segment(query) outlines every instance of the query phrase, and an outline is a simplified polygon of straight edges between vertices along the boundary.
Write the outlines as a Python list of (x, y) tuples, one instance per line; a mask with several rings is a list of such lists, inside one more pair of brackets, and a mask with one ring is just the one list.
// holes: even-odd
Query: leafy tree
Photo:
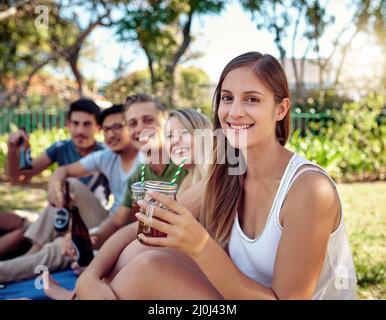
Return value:
[[(61, 37), (56, 33), (52, 33), (51, 38), (53, 48), (54, 47), (57, 54), (68, 63), (77, 82), (78, 86), (79, 94), (83, 96), (83, 84), (84, 80), (79, 67), (79, 60), (82, 48), (83, 48), (89, 35), (98, 27), (102, 26), (109, 27), (113, 25), (111, 18), (112, 7), (120, 1), (94, 0), (81, 0), (77, 1), (65, 0), (61, 0), (53, 12), (53, 17), (55, 20), (55, 24), (62, 25), (71, 25), (78, 31), (72, 39), (64, 35)], [(80, 18), (78, 12), (79, 9), (88, 11), (90, 17), (86, 20), (84, 17)]]
[(127, 76), (123, 76), (119, 78), (114, 80), (102, 89), (104, 96), (109, 100), (115, 103), (124, 103), (125, 99), (129, 95), (140, 93), (146, 93), (151, 94), (150, 74), (148, 70), (142, 70), (134, 72)]
[(184, 107), (188, 107), (199, 108), (205, 111), (205, 113), (210, 114), (211, 104), (211, 87), (210, 80), (207, 74), (201, 69), (194, 67), (190, 67), (186, 68), (181, 68), (179, 75), (178, 87), (179, 99), (179, 105)]
[(31, 78), (42, 62), (47, 60), (51, 53), (49, 45), (49, 38), (46, 31), (38, 32), (34, 24), (34, 9), (38, 4), (37, 0), (29, 2), (18, 6), (11, 6), (5, 3), (0, 5), (0, 11), (3, 13), (0, 22), (0, 103), (3, 105), (10, 100), (11, 103), (17, 104), (18, 94), (25, 94), (29, 82), (21, 86), (18, 80)]
[[(311, 52), (316, 54), (316, 63), (319, 69), (319, 89), (324, 89), (326, 85), (326, 78), (328, 74), (335, 75), (335, 86), (339, 84), (340, 74), (350, 46), (355, 37), (362, 32), (371, 32), (376, 29), (381, 34), (386, 9), (383, 9), (385, 0), (356, 0), (347, 2), (347, 11), (351, 18), (348, 24), (339, 29), (336, 23), (339, 19), (330, 7), (335, 2), (314, 0), (240, 0), (243, 7), (250, 12), (259, 29), (266, 29), (274, 35), (274, 41), (278, 50), (283, 66), (285, 59), (290, 59), (296, 83), (294, 96), (296, 101), (303, 103), (304, 91), (304, 69), (305, 61)], [(323, 54), (320, 43), (326, 33), (327, 29), (334, 30), (335, 38), (331, 41), (332, 47), (327, 55)], [(304, 49), (298, 44), (303, 42), (307, 44)], [(338, 62), (333, 66), (333, 58)], [(286, 44), (290, 39), (290, 45)], [(300, 59), (300, 63), (296, 62)]]
[[(113, 24), (110, 18), (112, 7), (119, 1), (95, 0), (80, 0), (76, 1), (64, 0), (32, 0), (30, 1), (18, 2), (12, 6), (8, 3), (0, 3), (0, 104), (20, 105), (20, 100), (25, 96), (32, 78), (44, 67), (48, 65), (56, 66), (65, 64), (69, 66), (77, 82), (79, 95), (83, 95), (83, 76), (79, 69), (79, 60), (82, 50), (87, 44), (87, 38), (96, 27), (103, 26), (109, 26)], [(40, 27), (36, 23), (39, 17), (36, 9), (40, 7), (46, 7), (48, 28)], [(78, 14), (78, 10), (87, 10), (90, 16), (87, 20), (87, 15), (83, 15), (81, 20)], [(15, 83), (14, 88), (10, 88), (10, 83)]]
[[(176, 74), (176, 90), (174, 107), (190, 107), (199, 108), (209, 114), (211, 101), (210, 92), (210, 81), (208, 75), (201, 69), (194, 67), (186, 67), (188, 68), (178, 67)], [(102, 91), (106, 98), (115, 103), (123, 103), (128, 95), (139, 93), (152, 93), (151, 80), (150, 74), (148, 70), (141, 70), (119, 78), (113, 81), (104, 87)]]
[(200, 15), (219, 13), (224, 8), (225, 0), (149, 0), (138, 3), (133, 3), (129, 2), (125, 7), (125, 15), (118, 23), (118, 34), (121, 41), (136, 41), (143, 50), (146, 57), (151, 80), (151, 87), (154, 94), (161, 96), (166, 103), (174, 106), (175, 92), (175, 71), (178, 64), (191, 58), (192, 54), (188, 49), (194, 37), (191, 33), (191, 29), (193, 18)]

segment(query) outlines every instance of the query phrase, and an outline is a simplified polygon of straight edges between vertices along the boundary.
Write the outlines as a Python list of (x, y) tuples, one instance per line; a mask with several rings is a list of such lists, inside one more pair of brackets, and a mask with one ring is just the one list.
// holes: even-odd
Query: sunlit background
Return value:
[(16, 209), (35, 212), (42, 210), (46, 203), (45, 186), (53, 171), (54, 167), (33, 178), (28, 188), (11, 187), (5, 169), (8, 154), (7, 141), (10, 132), (23, 127), (30, 135), (32, 156), (36, 157), (54, 142), (69, 137), (66, 128), (66, 111), (70, 102), (82, 96), (92, 98), (103, 108), (115, 103), (122, 103), (129, 94), (145, 92), (159, 97), (168, 108), (193, 107), (211, 117), (211, 97), (221, 71), (229, 60), (246, 51), (258, 51), (275, 56), (284, 66), (291, 90), (292, 106), (292, 133), (287, 147), (324, 167), (338, 184), (344, 210), (358, 278), (358, 297), (362, 299), (386, 299), (386, 293), (386, 237), (386, 212), (384, 208), (386, 185), (386, 0), (97, 0), (1, 0), (0, 5), (0, 210)]

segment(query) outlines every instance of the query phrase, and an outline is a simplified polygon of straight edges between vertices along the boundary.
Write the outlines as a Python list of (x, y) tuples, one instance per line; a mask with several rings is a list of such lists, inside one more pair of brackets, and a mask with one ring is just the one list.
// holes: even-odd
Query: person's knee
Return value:
[(70, 177), (68, 178), (66, 178), (66, 180), (69, 184), (69, 188), (70, 192), (71, 193), (75, 195), (79, 189), (83, 189), (85, 186), (78, 178)]
[(83, 197), (84, 194), (90, 192), (90, 191), (78, 178), (70, 177), (65, 180), (69, 183), (69, 190), (71, 197), (74, 202), (75, 205), (79, 207), (87, 203), (87, 198)]
[(124, 267), (130, 269), (129, 274), (132, 281), (136, 283), (150, 280), (153, 277), (162, 273), (167, 266), (171, 259), (165, 253), (149, 250), (150, 251), (145, 251), (139, 254), (132, 259), (129, 264)]
[[(152, 283), (155, 285), (159, 284), (153, 280), (156, 276), (157, 280), (162, 272), (160, 265), (166, 263), (166, 258), (164, 254), (153, 251), (145, 251), (137, 255), (128, 262), (109, 283), (110, 288), (122, 299), (144, 299), (148, 296), (149, 284)], [(136, 288), (133, 290), (128, 288)]]
[(21, 228), (19, 228), (15, 230), (12, 233), (14, 236), (16, 238), (21, 240), (24, 239), (24, 230)]
[(23, 226), (24, 222), (24, 218), (21, 217), (17, 214), (11, 211), (0, 211), (0, 230), (5, 232), (9, 232), (19, 228)]
[[(119, 276), (110, 283), (112, 289), (116, 292), (125, 292), (124, 299), (157, 299), (161, 298), (174, 299), (184, 298), (189, 299), (221, 299), (220, 295), (210, 282), (197, 273), (180, 262), (178, 258), (163, 250), (149, 250), (138, 255), (129, 262), (121, 271), (123, 271)], [(167, 289), (170, 285), (173, 289), (171, 291)], [(126, 290), (126, 288), (135, 288), (135, 290)], [(122, 284), (122, 279), (124, 279), (125, 285)]]
[(150, 251), (145, 251), (137, 255), (132, 261), (135, 267), (141, 272), (152, 271), (156, 269), (158, 270), (170, 261), (171, 257), (164, 252), (160, 251), (152, 250), (148, 250)]

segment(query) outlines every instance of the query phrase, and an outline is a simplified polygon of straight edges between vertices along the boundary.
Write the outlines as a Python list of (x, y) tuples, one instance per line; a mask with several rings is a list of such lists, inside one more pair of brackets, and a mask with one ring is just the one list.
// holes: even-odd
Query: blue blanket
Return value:
[[(45, 294), (43, 288), (39, 289), (42, 285), (42, 281), (37, 281), (37, 287), (35, 284), (35, 279), (28, 280), (4, 284), (6, 288), (0, 288), (0, 300), (10, 299), (27, 298), (34, 300), (51, 300)], [(71, 290), (75, 289), (75, 284), (77, 279), (77, 275), (71, 270), (66, 270), (50, 274), (62, 287)]]

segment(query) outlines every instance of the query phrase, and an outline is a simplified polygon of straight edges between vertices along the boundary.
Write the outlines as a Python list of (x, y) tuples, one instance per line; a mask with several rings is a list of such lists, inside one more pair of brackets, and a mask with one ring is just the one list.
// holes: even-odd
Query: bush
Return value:
[(312, 90), (307, 93), (307, 97), (303, 103), (294, 103), (293, 109), (299, 108), (303, 112), (308, 112), (312, 111), (318, 113), (324, 113), (329, 110), (340, 110), (343, 104), (353, 102), (351, 98), (337, 92), (333, 89), (322, 90), (316, 89), (318, 90)]
[[(360, 102), (344, 103), (340, 110), (331, 110), (335, 121), (329, 121), (326, 126), (319, 123), (311, 123), (308, 133), (305, 137), (301, 137), (300, 132), (296, 130), (292, 136), (289, 143), (290, 148), (309, 159), (314, 161), (325, 168), (331, 175), (335, 179), (339, 181), (367, 180), (384, 179), (386, 171), (386, 128), (384, 118), (380, 121), (379, 115), (382, 113), (382, 109), (384, 105), (384, 97), (371, 96)], [(317, 135), (310, 133), (317, 131)]]

